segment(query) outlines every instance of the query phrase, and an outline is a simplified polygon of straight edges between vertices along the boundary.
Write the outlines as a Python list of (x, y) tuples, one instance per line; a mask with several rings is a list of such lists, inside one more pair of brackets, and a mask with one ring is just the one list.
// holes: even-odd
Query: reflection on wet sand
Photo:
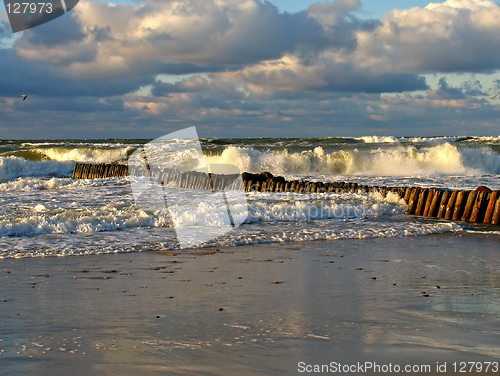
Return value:
[(2, 320), (0, 331), (0, 366), (3, 374), (64, 375), (114, 374), (245, 375), (295, 374), (298, 362), (309, 364), (350, 363), (373, 361), (383, 364), (432, 364), (457, 361), (500, 361), (498, 339), (499, 238), (432, 236), (428, 237), (278, 244), (189, 251), (178, 253), (158, 252), (2, 261), (0, 276), (0, 316)]

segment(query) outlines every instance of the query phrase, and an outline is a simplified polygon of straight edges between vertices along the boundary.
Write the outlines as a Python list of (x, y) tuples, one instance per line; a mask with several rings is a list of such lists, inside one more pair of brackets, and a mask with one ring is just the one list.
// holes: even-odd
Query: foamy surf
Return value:
[[(200, 233), (226, 224), (227, 211), (214, 201), (200, 200), (192, 192), (191, 209), (187, 210), (180, 197), (169, 197), (169, 210), (141, 210), (135, 204), (129, 178), (71, 180), (74, 163), (107, 163), (126, 160), (128, 156), (145, 142), (120, 140), (74, 141), (0, 141), (0, 258), (79, 255), (152, 250), (179, 250), (173, 221)], [(370, 136), (362, 138), (242, 139), (204, 139), (200, 141), (208, 164), (235, 164), (241, 171), (254, 172), (266, 171), (292, 179), (331, 181), (348, 181), (369, 185), (438, 187), (456, 189), (475, 189), (479, 184), (500, 190), (500, 137), (415, 138)], [(277, 242), (419, 236), (444, 233), (461, 234), (471, 230), (497, 234), (479, 226), (457, 224), (439, 220), (420, 219), (406, 215), (406, 206), (398, 197), (361, 194), (332, 194), (248, 193), (248, 217), (242, 225), (201, 246), (210, 247)], [(192, 164), (194, 153), (189, 149), (174, 154), (176, 164)], [(163, 163), (164, 155), (151, 155), (151, 163)]]
[[(26, 236), (44, 234), (73, 233), (90, 233), (130, 228), (153, 227), (172, 227), (171, 215), (175, 215), (175, 222), (181, 226), (191, 226), (203, 228), (222, 225), (224, 217), (227, 213), (226, 208), (220, 205), (217, 197), (203, 196), (204, 201), (194, 206), (192, 210), (186, 212), (182, 202), (188, 194), (189, 201), (198, 202), (200, 193), (196, 191), (187, 190), (177, 193), (179, 197), (170, 197), (168, 202), (174, 202), (169, 207), (170, 213), (165, 210), (148, 211), (139, 209), (134, 203), (129, 186), (115, 186), (112, 190), (117, 197), (108, 197), (106, 201), (92, 202), (92, 192), (96, 187), (79, 185), (71, 187), (83, 196), (87, 196), (88, 202), (81, 206), (74, 202), (62, 202), (58, 200), (43, 200), (30, 207), (18, 207), (15, 194), (6, 197), (5, 208), (7, 213), (0, 220), (0, 236)], [(372, 196), (353, 194), (298, 194), (286, 193), (273, 195), (254, 193), (248, 196), (248, 217), (244, 223), (299, 222), (330, 219), (345, 220), (357, 218), (365, 219), (404, 213), (406, 206), (397, 195), (389, 194), (386, 199), (379, 195)], [(65, 190), (66, 195), (70, 195), (74, 192)], [(28, 198), (32, 193), (26, 192)]]
[(263, 151), (247, 148), (229, 146), (220, 155), (207, 158), (207, 164), (234, 164), (242, 171), (255, 172), (268, 171), (276, 175), (327, 176), (351, 175), (358, 176), (406, 176), (471, 175), (500, 174), (500, 155), (489, 148), (459, 148), (455, 145), (448, 143), (438, 145), (422, 148), (418, 148), (412, 145), (399, 145), (391, 147), (362, 150), (355, 149), (326, 152), (321, 146), (298, 153), (291, 153), (287, 150), (273, 151)]
[(63, 162), (51, 161), (51, 160), (36, 162), (29, 161), (20, 157), (11, 156), (9, 157), (0, 157), (0, 179), (9, 180), (15, 179), (21, 177), (54, 177), (71, 176), (71, 175), (75, 162), (69, 161)]

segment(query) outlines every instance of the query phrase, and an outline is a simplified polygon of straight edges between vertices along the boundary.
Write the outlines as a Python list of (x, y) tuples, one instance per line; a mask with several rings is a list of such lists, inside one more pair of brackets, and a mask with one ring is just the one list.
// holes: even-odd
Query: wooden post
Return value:
[(430, 189), (428, 193), (427, 198), (424, 209), (423, 216), (430, 216), (429, 213), (431, 204), (436, 190), (433, 188), (431, 189)]
[(436, 217), (438, 213), (439, 208), (439, 204), (441, 200), (443, 193), (443, 191), (439, 189), (435, 189), (431, 204), (428, 212), (428, 216), (431, 217)]
[(77, 163), (74, 168), (73, 171), (72, 175), (72, 179), (76, 179), (80, 178), (78, 176), (78, 171), (80, 167), (78, 163)]
[(459, 191), (457, 190), (455, 190), (451, 195), (451, 196), (449, 199), (447, 204), (444, 218), (448, 220), (451, 220), (454, 212), (454, 208), (456, 199)]
[(468, 221), (470, 217), (475, 200), (478, 192), (476, 191), (471, 191), (468, 196), (467, 203), (464, 210), (461, 220), (464, 221)]
[(408, 205), (408, 208), (409, 214), (414, 214), (417, 207), (418, 200), (419, 196), (420, 188), (418, 187), (412, 189), (412, 193), (411, 193)]
[(406, 188), (405, 190), (404, 199), (407, 204), (409, 203), (410, 195), (411, 197), (412, 188)]
[(496, 202), (492, 217), (491, 224), (497, 225), (500, 224), (500, 199), (499, 197), (496, 201)]
[(469, 194), (469, 191), (459, 191), (456, 199), (455, 206), (452, 218), (451, 219), (455, 221), (456, 221), (460, 220), (463, 213), (463, 211), (464, 205), (467, 199), (467, 195)]
[(424, 209), (426, 208), (424, 208), (429, 190), (430, 189), (422, 189), (419, 195), (417, 206), (415, 213), (417, 215), (423, 215)]
[(485, 216), (483, 222), (484, 223), (491, 223), (496, 202), (499, 196), (499, 192), (498, 190), (492, 192), (489, 198), (489, 201), (486, 210)]
[(438, 215), (437, 213), (437, 218), (444, 218), (446, 211), (447, 204), (450, 198), (451, 194), (451, 192), (447, 190), (443, 192), (439, 206)]
[(477, 195), (476, 200), (473, 207), (472, 212), (468, 220), (472, 223), (482, 222), (484, 218), (484, 211), (487, 197), (489, 193), (485, 191), (479, 191)]

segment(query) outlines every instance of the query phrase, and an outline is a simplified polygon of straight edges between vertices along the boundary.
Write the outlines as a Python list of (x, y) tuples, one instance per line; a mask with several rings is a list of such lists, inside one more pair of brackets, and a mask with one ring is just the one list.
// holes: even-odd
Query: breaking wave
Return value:
[(489, 148), (460, 148), (450, 143), (445, 143), (434, 146), (418, 149), (414, 146), (400, 144), (390, 147), (367, 150), (344, 150), (328, 153), (320, 146), (300, 153), (291, 153), (286, 150), (276, 151), (261, 151), (250, 148), (243, 148), (230, 146), (223, 151), (221, 155), (206, 158), (208, 164), (234, 164), (242, 171), (255, 172), (267, 171), (279, 175), (289, 175), (310, 176), (321, 175), (325, 176), (338, 175), (393, 176), (408, 176), (471, 175), (500, 174), (500, 155)]
[(82, 147), (78, 148), (64, 147), (51, 147), (49, 148), (37, 148), (20, 150), (4, 153), (0, 156), (5, 157), (20, 157), (30, 161), (36, 162), (40, 161), (49, 160), (61, 162), (68, 161), (94, 163), (110, 163), (125, 159), (136, 149), (131, 147), (107, 148), (98, 148)]
[(51, 161), (51, 160), (37, 162), (33, 162), (20, 157), (10, 156), (12, 157), (0, 157), (0, 180), (10, 180), (22, 177), (63, 177), (71, 176), (75, 163), (70, 161), (64, 162)]
[(38, 148), (26, 150), (19, 150), (11, 152), (7, 152), (0, 155), (0, 179), (12, 180), (21, 177), (71, 177), (75, 163), (79, 162), (94, 163), (110, 163), (121, 160), (125, 160), (135, 149), (131, 147), (111, 148), (106, 149), (98, 148), (76, 148), (55, 147), (51, 148)]

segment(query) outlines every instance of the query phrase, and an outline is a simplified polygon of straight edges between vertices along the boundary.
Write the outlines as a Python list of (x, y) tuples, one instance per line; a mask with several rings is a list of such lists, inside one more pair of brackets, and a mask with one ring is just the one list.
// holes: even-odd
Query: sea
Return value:
[[(146, 209), (135, 202), (131, 177), (77, 180), (71, 178), (75, 163), (125, 163), (133, 153), (151, 140), (107, 139), (102, 140), (0, 140), (0, 258), (92, 255), (108, 253), (156, 251), (180, 251), (174, 223), (181, 224), (201, 233), (223, 224), (209, 201), (201, 201), (188, 212), (176, 204), (176, 197), (171, 198), (170, 207)], [(436, 137), (393, 137), (367, 136), (351, 138), (294, 138), (200, 139), (201, 147), (207, 164), (230, 164), (245, 172), (257, 173), (265, 171), (290, 179), (330, 182), (355, 182), (359, 184), (396, 187), (410, 186), (470, 189), (483, 185), (495, 190), (500, 189), (500, 136)], [(451, 236), (462, 236), (468, 233), (481, 233), (487, 236), (500, 236), (499, 226), (479, 225), (406, 215), (406, 204), (396, 195), (315, 193), (246, 193), (248, 216), (241, 225), (230, 229), (223, 235), (194, 246), (207, 248), (282, 242), (304, 242), (323, 240), (424, 236), (432, 234), (447, 234)], [(180, 161), (189, 157), (190, 152), (182, 149), (176, 157)]]

